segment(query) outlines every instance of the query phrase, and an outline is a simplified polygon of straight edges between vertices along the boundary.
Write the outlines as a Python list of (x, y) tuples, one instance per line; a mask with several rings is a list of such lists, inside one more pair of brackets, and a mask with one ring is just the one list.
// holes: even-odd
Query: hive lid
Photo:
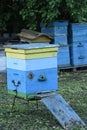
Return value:
[(46, 43), (48, 44), (44, 43), (45, 44), (41, 43), (43, 44), (39, 43), (35, 44), (37, 43), (33, 44), (21, 44), (17, 45), (19, 44), (15, 45), (9, 45), (5, 48), (6, 56), (12, 58), (26, 59), (30, 59), (43, 58), (52, 57), (57, 56), (58, 46), (56, 45), (50, 44)]
[(11, 45), (3, 46), (6, 48), (19, 49), (25, 50), (32, 49), (45, 48), (58, 47), (58, 45), (56, 45), (45, 43), (36, 43), (30, 44), (32, 43), (28, 44), (19, 44)]
[(35, 31), (30, 30), (26, 29), (22, 29), (20, 33), (17, 34), (23, 42), (24, 41), (25, 41), (33, 43), (34, 42), (42, 42), (46, 43), (47, 42), (51, 42), (52, 41), (52, 37), (46, 34)]

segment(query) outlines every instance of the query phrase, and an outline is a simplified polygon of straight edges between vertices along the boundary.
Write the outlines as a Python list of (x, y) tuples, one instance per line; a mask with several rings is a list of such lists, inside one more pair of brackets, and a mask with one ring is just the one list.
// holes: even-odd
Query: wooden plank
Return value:
[(69, 105), (67, 102), (66, 104), (66, 102), (62, 97), (61, 95), (55, 95), (51, 96), (44, 98), (41, 100), (46, 106), (55, 117), (64, 129), (68, 129), (69, 130), (74, 127), (74, 126), (78, 124), (78, 125), (85, 126), (85, 124), (80, 118)]

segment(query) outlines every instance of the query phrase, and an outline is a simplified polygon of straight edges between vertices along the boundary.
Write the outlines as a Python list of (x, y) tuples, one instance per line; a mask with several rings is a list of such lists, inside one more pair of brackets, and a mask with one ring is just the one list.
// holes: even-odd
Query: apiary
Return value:
[(57, 77), (58, 79), (57, 58), (58, 46), (56, 45), (50, 44), (32, 43), (34, 44), (23, 44), (7, 46), (6, 45), (5, 49), (7, 60), (7, 87), (8, 93), (15, 95), (14, 98), (13, 106), (14, 106), (16, 97), (21, 97), (28, 100), (34, 98), (39, 96), (41, 100), (44, 104), (57, 120), (61, 125), (63, 128), (67, 130), (67, 128), (71, 129), (72, 128), (75, 126), (75, 122), (82, 126), (85, 126), (85, 124), (73, 110), (65, 101), (60, 94), (58, 94), (56, 93), (58, 89), (58, 82)]
[(56, 91), (58, 90), (58, 86), (57, 73), (58, 73), (57, 66), (57, 55), (58, 47), (57, 45), (40, 43), (30, 44), (23, 44), (6, 46), (5, 49), (7, 61), (7, 85), (8, 93), (22, 97), (26, 99), (26, 98), (30, 98), (33, 96), (34, 96), (39, 93), (45, 92)]

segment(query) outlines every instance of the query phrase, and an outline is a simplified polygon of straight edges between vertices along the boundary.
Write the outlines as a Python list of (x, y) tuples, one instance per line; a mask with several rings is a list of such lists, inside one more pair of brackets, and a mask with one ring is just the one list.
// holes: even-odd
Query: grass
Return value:
[[(27, 107), (26, 101), (20, 99), (16, 100), (16, 105), (15, 103), (14, 111), (11, 111), (13, 99), (13, 96), (8, 94), (7, 95), (6, 84), (0, 83), (0, 130), (63, 130), (56, 120), (43, 104), (39, 101), (39, 107), (37, 110), (36, 106), (36, 102), (34, 101), (30, 102), (29, 107)], [(77, 72), (79, 73), (72, 73), (63, 72), (59, 73), (59, 92), (72, 107), (78, 114), (85, 123), (87, 124), (87, 73), (83, 73)], [(86, 130), (87, 128), (82, 128), (78, 127), (73, 130)]]

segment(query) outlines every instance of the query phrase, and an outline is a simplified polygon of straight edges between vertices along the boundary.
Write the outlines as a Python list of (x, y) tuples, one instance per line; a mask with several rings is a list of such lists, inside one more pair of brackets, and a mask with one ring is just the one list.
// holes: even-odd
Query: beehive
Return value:
[(58, 58), (58, 66), (59, 68), (66, 67), (70, 66), (70, 56), (69, 49), (69, 45), (60, 45), (58, 51), (57, 60)]
[(70, 66), (70, 55), (69, 51), (68, 38), (68, 31), (67, 33), (68, 29), (68, 21), (56, 21), (50, 24), (49, 25), (48, 27), (44, 27), (43, 23), (42, 25), (41, 23), (41, 32), (44, 33), (49, 34), (52, 38), (53, 36), (53, 40), (52, 43), (55, 44), (59, 45), (60, 46), (58, 52), (58, 57), (57, 55), (58, 61), (58, 66), (59, 68), (66, 67)]
[(50, 24), (49, 25), (48, 27), (44, 27), (43, 23), (42, 25), (41, 23), (41, 32), (44, 33), (45, 33), (53, 37), (55, 45), (56, 44), (62, 44), (66, 45), (68, 43), (67, 38), (67, 31), (68, 21), (56, 21)]
[(87, 24), (77, 23), (73, 23), (69, 25), (69, 41), (70, 47), (71, 57), (70, 55), (71, 59), (71, 64), (74, 66), (82, 66), (87, 65)]
[(87, 42), (76, 42), (78, 43), (72, 44), (71, 49), (71, 64), (75, 66), (82, 66), (87, 65)]
[(57, 66), (57, 56), (58, 46), (56, 45), (46, 44), (37, 43), (33, 44), (28, 44), (14, 45), (8, 46), (5, 48), (7, 60), (7, 85), (8, 93), (9, 93), (22, 97), (26, 98), (30, 98), (33, 96), (34, 96), (39, 93), (46, 92), (54, 91), (58, 90), (58, 86), (57, 73), (58, 73)]

